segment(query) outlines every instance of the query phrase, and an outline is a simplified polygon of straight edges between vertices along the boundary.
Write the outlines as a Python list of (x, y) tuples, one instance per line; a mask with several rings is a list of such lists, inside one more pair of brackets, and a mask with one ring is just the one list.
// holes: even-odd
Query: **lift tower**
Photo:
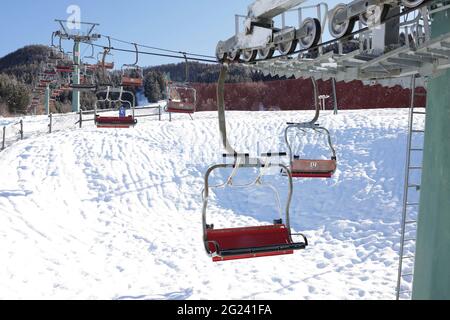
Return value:
[[(420, 212), (418, 226), (413, 293), (413, 299), (421, 299), (445, 300), (450, 299), (450, 168), (449, 164), (450, 150), (450, 70), (446, 70), (429, 80), (428, 87), (426, 130), (424, 148), (423, 171), (421, 187)], [(445, 34), (450, 33), (450, 0), (440, 9), (446, 9), (431, 14), (432, 21), (431, 30), (433, 39), (441, 37)], [(444, 43), (445, 49), (439, 53), (446, 54), (450, 59), (450, 40)]]
[[(55, 20), (60, 26), (60, 30), (54, 33), (56, 37), (57, 36), (65, 40), (70, 40), (74, 42), (73, 51), (73, 58), (74, 68), (72, 79), (73, 85), (80, 85), (80, 67), (81, 63), (80, 48), (80, 43), (90, 43), (97, 40), (101, 37), (99, 34), (94, 33), (95, 28), (100, 25), (96, 23), (82, 22), (78, 23), (87, 30), (84, 33), (81, 29), (73, 29), (68, 27), (67, 24), (72, 23), (72, 21), (62, 20)], [(72, 112), (80, 112), (80, 91), (74, 88), (72, 95)]]

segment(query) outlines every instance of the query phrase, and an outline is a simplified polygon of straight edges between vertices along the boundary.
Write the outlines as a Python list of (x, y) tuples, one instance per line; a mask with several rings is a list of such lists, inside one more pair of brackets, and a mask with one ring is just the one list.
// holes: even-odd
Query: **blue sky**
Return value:
[[(0, 12), (0, 57), (28, 44), (50, 44), (51, 33), (59, 28), (53, 20), (57, 18), (64, 19), (68, 17), (66, 11), (69, 5), (78, 5), (81, 9), (81, 20), (91, 22), (96, 22), (100, 24), (99, 33), (110, 35), (117, 38), (154, 46), (176, 50), (188, 51), (202, 54), (213, 55), (217, 41), (226, 39), (234, 33), (234, 13), (246, 13), (246, 8), (253, 0), (228, 0), (224, 1), (210, 0), (130, 0), (126, 1), (106, 0), (41, 0), (37, 1), (27, 0), (16, 0), (14, 1), (2, 1)], [(166, 58), (142, 56), (140, 64), (144, 66), (176, 62), (177, 60)], [(115, 54), (114, 60), (118, 65), (133, 62), (134, 58), (130, 55), (120, 54)], [(118, 47), (127, 47), (121, 44), (114, 43)], [(331, 5), (338, 1), (327, 1)], [(318, 1), (308, 1), (313, 4)], [(89, 54), (90, 48), (85, 52)]]

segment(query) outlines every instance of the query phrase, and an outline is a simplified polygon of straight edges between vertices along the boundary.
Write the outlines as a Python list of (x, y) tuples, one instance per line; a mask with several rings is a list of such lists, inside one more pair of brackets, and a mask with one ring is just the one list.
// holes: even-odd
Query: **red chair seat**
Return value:
[(143, 80), (144, 79), (140, 78), (122, 77), (122, 86), (129, 87), (142, 87), (143, 85)]
[(294, 160), (291, 167), (292, 176), (296, 178), (331, 178), (337, 168), (337, 164), (336, 160), (307, 160), (301, 159), (303, 160)]
[(56, 68), (57, 72), (64, 73), (72, 73), (74, 71), (72, 67), (58, 67)]
[(137, 122), (132, 116), (124, 117), (106, 117), (96, 116), (95, 121), (98, 128), (128, 128), (135, 125)]
[(101, 68), (107, 69), (109, 70), (114, 69), (114, 64), (112, 61), (111, 63), (105, 62), (103, 65), (103, 62), (99, 62), (98, 65)]
[(167, 109), (167, 112), (174, 113), (182, 113), (191, 114), (195, 113), (196, 109), (195, 105), (193, 105), (188, 103), (178, 102), (169, 101)]
[(217, 230), (211, 229), (207, 230), (207, 237), (206, 242), (210, 252), (214, 255), (212, 260), (215, 262), (242, 259), (271, 256), (293, 254), (294, 250), (306, 248), (304, 243), (297, 244), (292, 243), (289, 231), (285, 225), (281, 224), (276, 225), (253, 227), (222, 229)]

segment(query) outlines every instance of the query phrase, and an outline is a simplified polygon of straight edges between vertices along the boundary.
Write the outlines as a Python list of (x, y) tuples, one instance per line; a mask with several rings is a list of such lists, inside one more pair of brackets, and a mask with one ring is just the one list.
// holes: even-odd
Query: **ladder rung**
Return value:
[(418, 206), (421, 204), (419, 203), (408, 203), (405, 205), (410, 206)]
[(413, 133), (425, 133), (425, 130), (412, 130)]
[(414, 256), (403, 256), (402, 259), (413, 259), (416, 257)]
[(427, 94), (425, 93), (420, 93), (414, 92), (414, 95), (417, 96), (427, 96)]
[(406, 221), (405, 224), (413, 224), (417, 223), (417, 220), (409, 220), (411, 221)]
[(403, 243), (404, 242), (416, 241), (416, 238), (407, 238), (409, 239), (404, 239)]
[(409, 187), (407, 188), (420, 188), (420, 185), (411, 184), (407, 186)]
[(422, 170), (422, 167), (416, 166), (410, 166), (409, 169), (412, 170)]
[(414, 148), (410, 149), (410, 151), (424, 151), (424, 149), (417, 148)]
[(412, 293), (412, 290), (402, 290), (404, 291), (400, 291), (399, 294)]
[(402, 274), (402, 277), (412, 276), (415, 274), (411, 273), (407, 273), (409, 274)]
[(414, 111), (413, 110), (413, 114), (417, 114), (426, 115), (426, 112)]

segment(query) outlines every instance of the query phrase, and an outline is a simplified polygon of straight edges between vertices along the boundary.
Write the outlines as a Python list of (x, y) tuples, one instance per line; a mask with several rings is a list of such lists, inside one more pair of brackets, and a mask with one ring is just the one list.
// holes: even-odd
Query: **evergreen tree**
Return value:
[(145, 76), (144, 81), (144, 93), (149, 102), (156, 102), (163, 99), (164, 98), (163, 89), (164, 91), (163, 77), (161, 73), (154, 71), (148, 71)]

